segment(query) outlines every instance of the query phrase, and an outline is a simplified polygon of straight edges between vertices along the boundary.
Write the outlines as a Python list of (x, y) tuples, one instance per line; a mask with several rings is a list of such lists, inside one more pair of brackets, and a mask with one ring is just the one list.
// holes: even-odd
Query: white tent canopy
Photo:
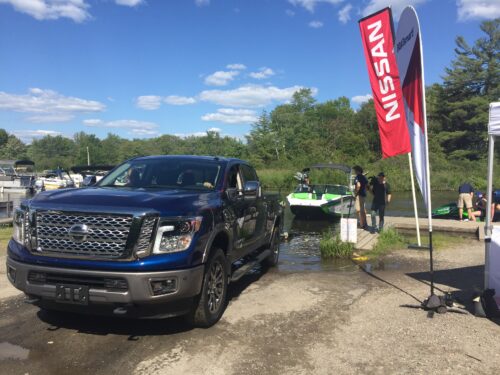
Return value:
[[(495, 297), (497, 305), (500, 305), (500, 227), (492, 228), (492, 223), (491, 210), (487, 208), (486, 212), (485, 235), (485, 279), (484, 283), (485, 289), (495, 289), (496, 292)], [(493, 168), (494, 160), (494, 147), (496, 137), (500, 136), (500, 102), (490, 103), (488, 130), (489, 139), (488, 160), (487, 202), (487, 207), (491, 207), (492, 201)]]
[(500, 136), (500, 102), (490, 103), (489, 119), (488, 128), (488, 134), (496, 136)]

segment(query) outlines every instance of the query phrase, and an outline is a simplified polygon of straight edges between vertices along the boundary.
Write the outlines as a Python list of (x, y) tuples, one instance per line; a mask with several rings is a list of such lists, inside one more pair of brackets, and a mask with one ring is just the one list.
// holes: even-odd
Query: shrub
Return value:
[(320, 250), (322, 258), (351, 258), (354, 248), (353, 243), (343, 242), (341, 241), (338, 235), (334, 236), (330, 231), (324, 232), (320, 241)]

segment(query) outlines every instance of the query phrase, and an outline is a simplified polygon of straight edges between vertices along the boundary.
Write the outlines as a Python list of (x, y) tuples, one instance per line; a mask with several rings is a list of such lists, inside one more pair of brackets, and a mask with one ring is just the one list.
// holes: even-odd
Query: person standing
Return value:
[(457, 204), (459, 212), (459, 220), (463, 222), (463, 211), (464, 203), (467, 210), (468, 216), (470, 221), (475, 221), (475, 217), (472, 208), (473, 208), (472, 201), (474, 190), (470, 183), (466, 182), (460, 185), (458, 190), (459, 194), (458, 200)]
[(363, 174), (363, 170), (359, 165), (352, 167), (356, 174), (354, 181), (355, 191), (355, 207), (361, 229), (366, 229), (368, 228), (367, 224), (365, 204), (366, 194), (366, 188), (368, 181)]
[(385, 211), (386, 205), (390, 203), (391, 199), (391, 189), (389, 183), (386, 182), (386, 178), (384, 172), (380, 172), (377, 176), (377, 179), (373, 180), (370, 188), (373, 194), (373, 198), (371, 210), (372, 231), (377, 231), (376, 217), (378, 212), (379, 218), (379, 222), (378, 231), (383, 231)]

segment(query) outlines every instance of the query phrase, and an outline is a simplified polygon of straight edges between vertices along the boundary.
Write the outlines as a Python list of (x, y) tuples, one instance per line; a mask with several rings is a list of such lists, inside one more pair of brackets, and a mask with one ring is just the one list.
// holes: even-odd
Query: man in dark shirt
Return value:
[(370, 188), (373, 194), (373, 198), (371, 210), (372, 230), (375, 231), (377, 230), (376, 219), (377, 211), (379, 216), (379, 225), (378, 229), (379, 231), (383, 230), (384, 222), (385, 209), (386, 205), (390, 202), (391, 198), (391, 190), (390, 186), (386, 181), (384, 172), (380, 172), (377, 177), (377, 179), (372, 181)]
[(363, 170), (360, 166), (352, 167), (356, 174), (354, 181), (355, 193), (355, 207), (357, 214), (359, 222), (361, 228), (367, 229), (367, 224), (365, 204), (366, 192), (366, 187), (368, 183), (367, 179), (363, 174)]
[(470, 221), (476, 221), (472, 208), (473, 207), (472, 202), (474, 191), (473, 187), (468, 183), (466, 182), (460, 185), (458, 190), (459, 194), (458, 200), (457, 204), (459, 212), (459, 220), (462, 221), (463, 217), (463, 207), (465, 203), (468, 215)]

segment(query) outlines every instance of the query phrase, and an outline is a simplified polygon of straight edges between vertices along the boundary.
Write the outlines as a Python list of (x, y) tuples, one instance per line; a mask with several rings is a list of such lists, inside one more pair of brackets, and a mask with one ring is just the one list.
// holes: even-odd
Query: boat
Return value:
[[(312, 218), (316, 217), (319, 218), (330, 217), (339, 218), (345, 215), (348, 216), (354, 212), (354, 203), (353, 186), (354, 176), (351, 167), (339, 164), (317, 164), (305, 169), (300, 172), (296, 173), (294, 177), (299, 181), (297, 188), (290, 194), (286, 198), (292, 212), (296, 217)], [(347, 185), (335, 184), (316, 184), (308, 185), (307, 180), (309, 176), (308, 173), (314, 170), (338, 171), (345, 172)]]
[(39, 191), (52, 190), (66, 188), (74, 188), (75, 184), (73, 180), (70, 176), (68, 172), (59, 168), (54, 170), (46, 170), (41, 173), (36, 180), (35, 185), (36, 190)]
[(80, 176), (81, 182), (78, 187), (86, 187), (91, 186), (102, 179), (110, 170), (114, 169), (115, 166), (111, 165), (89, 165), (85, 166), (75, 166), (70, 169), (76, 176)]
[(35, 179), (34, 170), (34, 162), (30, 160), (0, 160), (0, 193), (6, 192), (9, 193), (21, 193), (28, 194), (33, 192)]

